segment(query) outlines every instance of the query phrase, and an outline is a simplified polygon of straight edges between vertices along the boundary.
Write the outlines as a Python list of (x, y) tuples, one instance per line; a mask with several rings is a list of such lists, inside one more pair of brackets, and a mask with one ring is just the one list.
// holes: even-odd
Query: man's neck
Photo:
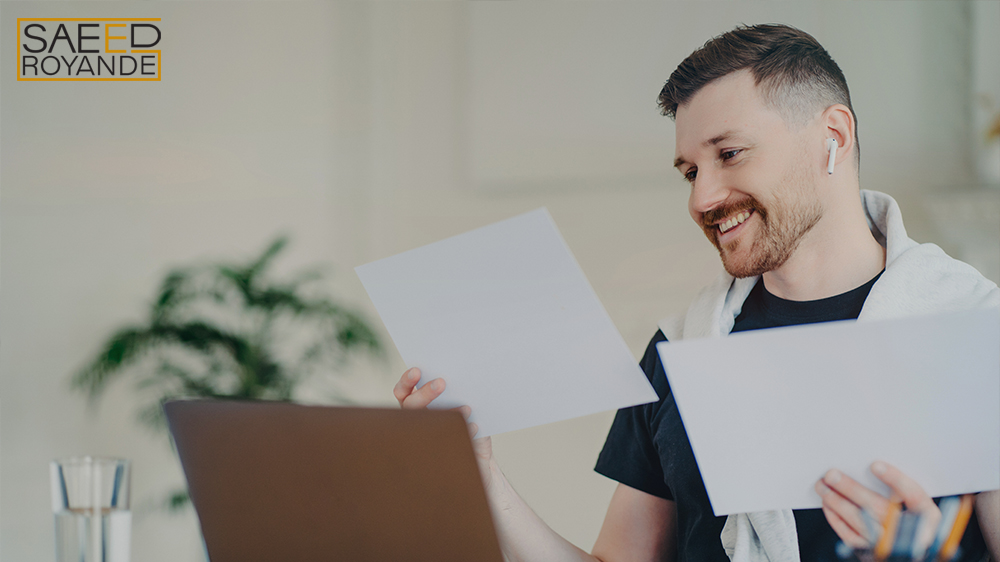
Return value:
[(787, 300), (800, 301), (816, 300), (841, 294), (863, 285), (885, 268), (885, 250), (870, 233), (861, 204), (857, 202), (828, 210), (812, 230), (805, 235), (791, 257), (780, 268), (763, 273), (763, 282), (770, 293)]

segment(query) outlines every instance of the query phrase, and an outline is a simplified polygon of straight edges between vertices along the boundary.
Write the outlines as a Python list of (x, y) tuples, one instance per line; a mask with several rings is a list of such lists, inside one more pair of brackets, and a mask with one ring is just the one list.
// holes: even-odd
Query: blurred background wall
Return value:
[[(914, 239), (937, 242), (996, 281), (1000, 276), (1000, 155), (983, 140), (987, 125), (1000, 108), (1000, 3), (993, 1), (798, 1), (473, 3), (436, 2), (198, 3), (3, 2), (0, 6), (0, 489), (0, 557), (3, 561), (52, 559), (52, 536), (47, 463), (51, 458), (80, 454), (120, 455), (133, 459), (133, 559), (149, 562), (203, 559), (193, 512), (171, 516), (158, 507), (161, 496), (183, 478), (166, 439), (135, 423), (136, 395), (130, 384), (118, 384), (93, 408), (67, 382), (117, 326), (143, 319), (154, 290), (169, 266), (201, 260), (249, 258), (280, 232), (292, 236), (292, 247), (279, 263), (279, 274), (316, 261), (335, 265), (330, 291), (375, 315), (352, 267), (545, 205), (637, 358), (662, 317), (680, 311), (701, 285), (720, 271), (717, 256), (686, 213), (687, 187), (672, 168), (673, 124), (657, 113), (656, 94), (671, 71), (693, 48), (740, 23), (785, 22), (813, 33), (843, 68), (852, 90), (862, 145), (862, 187), (886, 191), (899, 199)], [(553, 528), (587, 550), (595, 539), (614, 484), (591, 471), (613, 412), (495, 437), (495, 451), (514, 485)], [(13, 28), (16, 17), (161, 17), (163, 80), (150, 83), (16, 82)], [(387, 363), (358, 363), (313, 385), (341, 389), (363, 404), (392, 404), (391, 387), (405, 367), (393, 350)]]

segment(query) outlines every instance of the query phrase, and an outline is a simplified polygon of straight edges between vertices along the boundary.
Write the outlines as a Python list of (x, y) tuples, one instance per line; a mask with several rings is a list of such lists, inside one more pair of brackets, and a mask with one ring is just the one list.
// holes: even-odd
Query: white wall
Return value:
[[(971, 155), (969, 50), (970, 4), (948, 1), (933, 2), (411, 3), (0, 3), (0, 31), (17, 17), (151, 16), (163, 18), (163, 82), (143, 84), (15, 82), (9, 31), (0, 38), (0, 559), (41, 560), (52, 555), (46, 462), (68, 454), (118, 454), (133, 458), (136, 511), (133, 554), (135, 560), (198, 560), (201, 554), (192, 515), (169, 516), (153, 510), (154, 499), (182, 477), (164, 439), (136, 426), (132, 413), (137, 400), (129, 385), (118, 385), (94, 410), (68, 388), (68, 377), (87, 360), (113, 328), (139, 319), (167, 267), (193, 260), (250, 256), (278, 232), (289, 232), (295, 241), (279, 270), (319, 261), (337, 264), (332, 291), (371, 310), (351, 267), (543, 205), (549, 208), (585, 272), (634, 353), (640, 355), (659, 318), (676, 311), (719, 269), (715, 253), (686, 216), (686, 187), (671, 169), (674, 126), (656, 112), (655, 97), (672, 68), (697, 45), (740, 22), (782, 21), (808, 29), (825, 45), (847, 74), (860, 122), (863, 185), (898, 195), (916, 239), (937, 239), (943, 230), (930, 200), (976, 182)], [(614, 484), (590, 471), (613, 414), (609, 413), (496, 437), (495, 450), (515, 486), (554, 528), (585, 549), (592, 545)], [(356, 365), (348, 378), (315, 382), (314, 391), (340, 384), (365, 403), (391, 403), (390, 387), (404, 367), (395, 355), (387, 365)], [(992, 214), (970, 235), (959, 229), (953, 250), (968, 236), (989, 239), (1000, 254)], [(979, 207), (996, 208), (998, 190), (981, 195)]]

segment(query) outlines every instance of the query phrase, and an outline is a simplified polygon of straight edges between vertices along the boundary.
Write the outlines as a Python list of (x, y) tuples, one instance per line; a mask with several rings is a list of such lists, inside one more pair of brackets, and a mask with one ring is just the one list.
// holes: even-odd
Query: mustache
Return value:
[(736, 201), (725, 203), (711, 210), (705, 212), (702, 217), (703, 228), (712, 228), (718, 222), (739, 212), (751, 210), (758, 212), (763, 217), (766, 213), (764, 209), (756, 199), (752, 196), (747, 196), (746, 198)]

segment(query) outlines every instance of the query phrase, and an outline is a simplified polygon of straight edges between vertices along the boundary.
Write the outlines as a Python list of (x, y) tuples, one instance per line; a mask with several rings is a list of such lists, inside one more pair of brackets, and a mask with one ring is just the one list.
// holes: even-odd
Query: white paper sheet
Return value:
[(661, 343), (657, 346), (716, 515), (788, 508), (819, 508), (822, 502), (812, 486), (829, 468), (838, 468), (865, 485), (888, 495), (888, 489), (867, 470), (873, 460), (884, 459), (915, 479), (933, 497), (1000, 488), (1000, 311), (993, 309), (875, 322), (840, 322), (737, 333), (726, 337)]
[(471, 406), (480, 437), (657, 400), (655, 393), (577, 264), (547, 211), (543, 208), (482, 228), (355, 268), (405, 363), (423, 370), (421, 385), (439, 376), (446, 380), (446, 390), (432, 405), (444, 409), (466, 404)]

